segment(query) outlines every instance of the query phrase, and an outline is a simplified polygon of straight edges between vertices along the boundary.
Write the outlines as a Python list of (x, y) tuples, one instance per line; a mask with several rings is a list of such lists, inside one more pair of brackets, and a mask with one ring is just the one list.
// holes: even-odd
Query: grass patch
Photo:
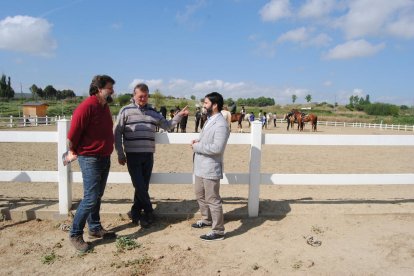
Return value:
[(55, 263), (53, 262), (57, 259), (57, 255), (52, 251), (51, 253), (43, 255), (41, 258), (42, 263), (45, 264), (49, 265), (50, 264)]
[(152, 265), (155, 261), (155, 258), (145, 255), (137, 259), (127, 260), (129, 261), (115, 262), (111, 263), (111, 267), (118, 269), (125, 267), (126, 268), (130, 268), (133, 270), (129, 272), (132, 274), (130, 275), (144, 275), (148, 274), (151, 269)]
[(131, 250), (141, 246), (141, 245), (134, 240), (128, 237), (119, 237), (118, 239), (117, 237), (116, 244), (117, 250), (118, 252), (122, 252), (126, 250)]

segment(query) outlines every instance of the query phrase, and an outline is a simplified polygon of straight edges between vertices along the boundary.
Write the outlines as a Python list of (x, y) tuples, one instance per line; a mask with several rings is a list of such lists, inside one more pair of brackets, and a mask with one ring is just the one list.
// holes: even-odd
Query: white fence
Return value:
[[(11, 116), (9, 117), (0, 117), (0, 127), (11, 127), (9, 128), (18, 127), (23, 127), (43, 125), (54, 125), (57, 121), (62, 119), (66, 119), (66, 116), (44, 117), (15, 117)], [(319, 121), (318, 120), (318, 125), (338, 127), (371, 128), (381, 129), (386, 130), (409, 131), (414, 131), (414, 125), (406, 125), (384, 124), (367, 123), (355, 122), (352, 123), (346, 122)], [(278, 124), (282, 123), (286, 123), (286, 120), (280, 119), (276, 119)], [(272, 120), (268, 121), (268, 126), (271, 126), (273, 124)], [(113, 120), (116, 121), (116, 116), (113, 116)]]
[[(316, 133), (309, 135), (304, 140), (302, 135), (292, 134), (263, 134), (260, 122), (252, 122), (251, 133), (231, 133), (228, 144), (250, 144), (249, 173), (225, 173), (221, 184), (249, 184), (248, 207), (248, 213), (251, 218), (259, 215), (259, 204), (260, 184), (293, 185), (362, 185), (401, 184), (414, 184), (414, 173), (402, 174), (265, 174), (260, 172), (261, 162), (261, 148), (263, 144), (270, 145), (309, 145), (374, 146), (414, 146), (414, 135), (321, 135)], [(72, 182), (81, 183), (82, 177), (80, 172), (71, 172), (71, 166), (63, 166), (61, 159), (62, 154), (67, 150), (66, 139), (70, 124), (69, 120), (64, 119), (57, 122), (57, 132), (39, 131), (0, 131), (0, 142), (51, 142), (58, 143), (57, 161), (58, 165), (58, 171), (0, 171), (0, 180), (8, 182), (57, 182), (59, 186), (59, 212), (66, 215), (72, 206)], [(157, 184), (193, 184), (193, 173), (153, 173), (150, 183)], [(156, 143), (165, 144), (189, 144), (189, 141), (198, 137), (198, 133), (156, 133)], [(110, 172), (107, 183), (131, 183), (129, 174), (125, 172)]]

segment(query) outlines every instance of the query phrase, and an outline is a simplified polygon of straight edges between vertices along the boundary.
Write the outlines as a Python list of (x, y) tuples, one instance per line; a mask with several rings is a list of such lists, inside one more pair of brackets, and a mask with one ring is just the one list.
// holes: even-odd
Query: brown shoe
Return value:
[(98, 231), (89, 231), (89, 238), (94, 238), (113, 239), (117, 237), (116, 233), (112, 231), (110, 231), (106, 230), (102, 228)]
[(84, 240), (82, 235), (80, 235), (78, 236), (70, 237), (70, 241), (75, 248), (79, 253), (86, 253), (90, 248), (89, 244), (86, 242)]

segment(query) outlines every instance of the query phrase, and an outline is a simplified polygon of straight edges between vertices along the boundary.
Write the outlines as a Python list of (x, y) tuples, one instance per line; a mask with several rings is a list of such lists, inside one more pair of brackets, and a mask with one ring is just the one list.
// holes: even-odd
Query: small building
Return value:
[(22, 104), (22, 108), (23, 116), (30, 117), (46, 117), (46, 112), (49, 105), (45, 103), (37, 103), (30, 102)]

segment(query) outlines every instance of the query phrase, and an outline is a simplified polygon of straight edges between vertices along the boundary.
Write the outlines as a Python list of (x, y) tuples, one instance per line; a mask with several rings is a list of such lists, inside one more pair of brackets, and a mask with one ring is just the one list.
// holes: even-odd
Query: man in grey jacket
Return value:
[(195, 193), (202, 217), (202, 219), (191, 225), (194, 228), (201, 228), (211, 226), (212, 230), (210, 233), (200, 236), (201, 240), (211, 241), (224, 239), (224, 220), (222, 204), (222, 200), (219, 193), (220, 185), (220, 181), (223, 177), (223, 155), (230, 133), (228, 124), (221, 113), (223, 106), (223, 96), (216, 92), (206, 94), (203, 105), (207, 112), (208, 119), (201, 132), (198, 140), (193, 140), (191, 144), (194, 154)]
[(172, 120), (168, 121), (148, 104), (149, 90), (147, 84), (141, 83), (135, 86), (133, 93), (132, 103), (122, 108), (118, 115), (116, 125), (114, 130), (115, 146), (118, 156), (118, 160), (119, 164), (123, 165), (127, 164), (128, 170), (135, 190), (134, 197), (134, 201), (129, 214), (134, 224), (140, 223), (141, 227), (148, 227), (154, 220), (153, 209), (149, 194), (149, 184), (153, 166), (153, 155), (155, 151), (155, 134), (157, 126), (165, 130), (169, 130), (175, 127), (180, 121), (183, 116), (188, 116), (188, 111), (187, 107), (184, 108), (174, 116)]

